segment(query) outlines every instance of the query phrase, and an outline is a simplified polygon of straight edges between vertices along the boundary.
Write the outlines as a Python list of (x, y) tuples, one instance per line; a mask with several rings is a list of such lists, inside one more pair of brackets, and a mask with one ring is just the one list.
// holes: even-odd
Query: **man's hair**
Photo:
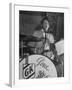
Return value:
[(41, 26), (43, 24), (44, 20), (48, 20), (46, 21), (50, 22), (47, 16), (45, 17), (41, 20)]
[(42, 25), (45, 19), (46, 20), (49, 22), (49, 31), (50, 29), (50, 21), (48, 17), (46, 16), (39, 22), (41, 23), (37, 26), (36, 26), (35, 30), (38, 31), (39, 31), (43, 28)]

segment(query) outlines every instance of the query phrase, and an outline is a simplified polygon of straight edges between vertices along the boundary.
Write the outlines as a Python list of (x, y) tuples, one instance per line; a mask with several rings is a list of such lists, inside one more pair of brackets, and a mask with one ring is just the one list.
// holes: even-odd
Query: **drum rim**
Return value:
[[(39, 54), (33, 54), (28, 56), (36, 55), (40, 55), (45, 57), (51, 60), (52, 61), (52, 59), (47, 56)], [(20, 63), (24, 58), (24, 57), (19, 61)], [(54, 62), (52, 62), (52, 63), (53, 63)]]

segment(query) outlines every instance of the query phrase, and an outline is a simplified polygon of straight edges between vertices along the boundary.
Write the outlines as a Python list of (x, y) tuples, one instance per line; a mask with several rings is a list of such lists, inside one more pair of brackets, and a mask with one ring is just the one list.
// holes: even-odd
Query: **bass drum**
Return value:
[(37, 78), (46, 78), (53, 77), (57, 77), (57, 72), (55, 66), (50, 59), (44, 56), (40, 55), (31, 55), (29, 56), (27, 57), (29, 58), (25, 58), (20, 62), (19, 63), (19, 79), (24, 79)]

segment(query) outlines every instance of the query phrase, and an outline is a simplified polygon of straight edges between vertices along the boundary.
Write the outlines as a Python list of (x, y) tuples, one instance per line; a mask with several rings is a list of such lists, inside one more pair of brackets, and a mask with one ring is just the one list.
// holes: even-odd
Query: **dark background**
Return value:
[(64, 13), (52, 12), (44, 12), (30, 11), (19, 11), (19, 31), (20, 33), (18, 34), (23, 35), (32, 35), (35, 30), (40, 30), (41, 28), (40, 21), (41, 21), (43, 17), (48, 16), (50, 24), (50, 31), (54, 36), (55, 40), (58, 41), (61, 39), (64, 39)]

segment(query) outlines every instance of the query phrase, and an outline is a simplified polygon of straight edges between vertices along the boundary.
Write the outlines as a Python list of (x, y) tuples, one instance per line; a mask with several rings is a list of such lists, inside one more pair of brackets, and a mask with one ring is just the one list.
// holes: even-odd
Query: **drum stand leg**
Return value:
[(28, 58), (29, 54), (27, 52), (25, 56), (24, 54), (25, 62), (25, 64), (28, 64)]

